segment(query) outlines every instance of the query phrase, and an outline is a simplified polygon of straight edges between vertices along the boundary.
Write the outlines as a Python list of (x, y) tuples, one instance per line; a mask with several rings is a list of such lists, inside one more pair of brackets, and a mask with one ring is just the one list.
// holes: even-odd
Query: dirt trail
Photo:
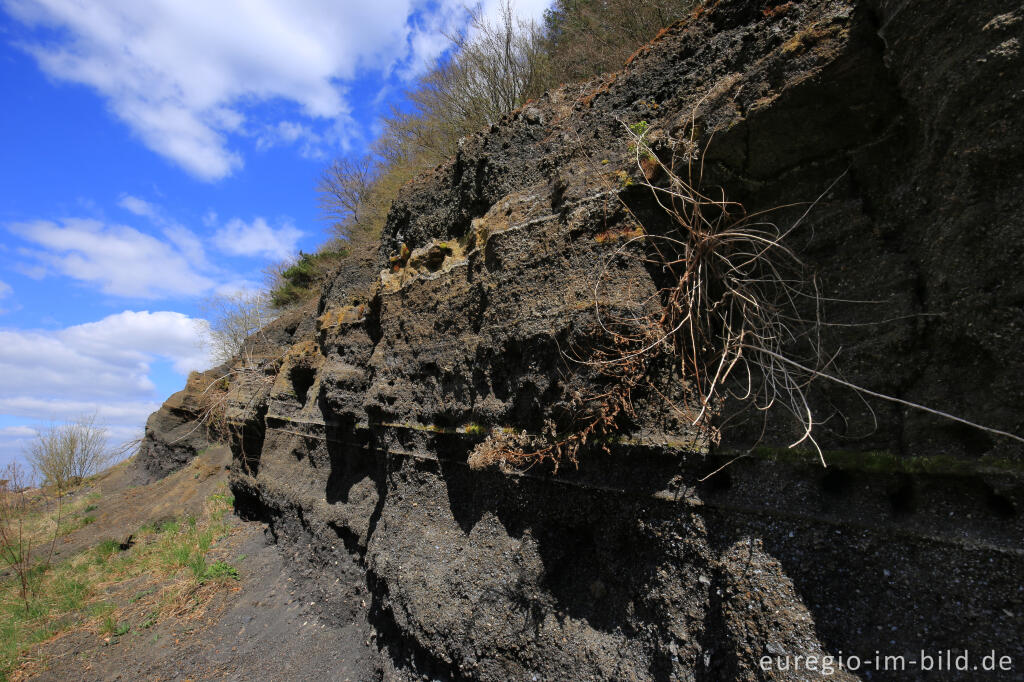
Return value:
[(316, 606), (300, 596), (306, 589), (295, 589), (302, 579), (293, 575), (282, 551), (264, 540), (263, 524), (234, 519), (237, 530), (232, 537), (233, 549), (246, 558), (236, 564), (242, 577), (237, 589), (217, 596), (200, 619), (170, 619), (144, 630), (107, 642), (94, 631), (74, 631), (43, 646), (39, 652), (44, 663), (24, 679), (51, 680), (248, 680), (263, 679), (364, 681), (378, 679), (377, 656), (363, 618), (342, 624), (321, 619)]

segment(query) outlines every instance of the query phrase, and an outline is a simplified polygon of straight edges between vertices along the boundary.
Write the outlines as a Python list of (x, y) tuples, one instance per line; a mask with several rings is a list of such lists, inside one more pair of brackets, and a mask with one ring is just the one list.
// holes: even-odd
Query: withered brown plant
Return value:
[[(631, 138), (641, 185), (647, 188), (666, 221), (624, 242), (606, 261), (636, 253), (635, 242), (643, 242), (642, 258), (662, 273), (665, 284), (656, 293), (661, 309), (657, 319), (643, 318), (636, 321), (636, 334), (652, 338), (632, 355), (648, 354), (659, 346), (668, 345), (676, 357), (689, 399), (693, 425), (719, 437), (714, 422), (727, 395), (765, 412), (775, 405), (789, 411), (798, 421), (802, 431), (793, 446), (808, 441), (817, 449), (813, 434), (816, 422), (805, 391), (817, 372), (828, 364), (819, 339), (821, 298), (816, 277), (787, 242), (814, 204), (786, 229), (767, 219), (766, 213), (748, 214), (740, 203), (729, 200), (721, 190), (713, 194), (702, 189), (703, 158), (694, 140), (667, 140), (670, 158), (665, 162), (648, 147), (646, 126), (623, 126)], [(632, 359), (624, 356), (595, 362), (624, 362)], [(595, 299), (604, 283), (604, 271), (595, 288)], [(600, 308), (596, 307), (598, 321), (604, 324)]]
[[(612, 331), (606, 336), (599, 335), (596, 328), (590, 338), (605, 338), (605, 344), (590, 344), (586, 351), (590, 363), (598, 369), (596, 375), (601, 387), (592, 391), (572, 391), (568, 400), (567, 417), (561, 426), (552, 418), (546, 419), (541, 434), (536, 434), (510, 429), (494, 429), (470, 454), (468, 461), (471, 468), (478, 469), (497, 464), (504, 471), (523, 471), (539, 463), (550, 462), (555, 473), (563, 462), (578, 466), (580, 450), (590, 441), (608, 453), (611, 435), (617, 431), (619, 420), (636, 416), (633, 401), (634, 392), (648, 382), (648, 366), (653, 354), (631, 354), (631, 350), (636, 348), (636, 339), (619, 332)], [(594, 359), (610, 360), (605, 363), (592, 363)], [(573, 355), (579, 355), (579, 349), (573, 349)]]
[[(605, 262), (605, 271), (613, 258), (634, 254), (637, 241), (647, 247), (641, 257), (664, 274), (668, 282), (656, 294), (662, 306), (658, 319), (634, 317), (634, 339), (648, 337), (651, 341), (633, 352), (609, 359), (591, 358), (590, 363), (632, 363), (636, 357), (668, 345), (677, 359), (693, 413), (692, 424), (711, 435), (713, 443), (721, 436), (716, 422), (724, 402), (730, 398), (764, 413), (777, 406), (791, 413), (799, 427), (799, 436), (789, 447), (810, 443), (825, 466), (825, 458), (813, 434), (819, 423), (808, 396), (809, 385), (819, 379), (849, 388), (862, 397), (878, 398), (958, 422), (994, 434), (1024, 442), (1019, 436), (971, 422), (955, 415), (868, 389), (843, 379), (832, 367), (836, 354), (826, 353), (821, 337), (823, 301), (815, 274), (790, 245), (791, 237), (814, 207), (839, 182), (840, 176), (786, 228), (767, 219), (769, 214), (791, 206), (778, 207), (769, 212), (749, 213), (738, 203), (727, 199), (723, 190), (712, 193), (703, 189), (703, 156), (694, 139), (666, 140), (667, 161), (656, 155), (649, 145), (647, 124), (623, 125), (631, 137), (640, 184), (647, 188), (669, 224), (628, 239)], [(595, 301), (599, 301), (604, 271), (595, 287)], [(623, 205), (643, 229), (643, 224), (623, 201)], [(601, 306), (596, 306), (597, 319), (603, 325)], [(629, 321), (617, 318), (616, 327)]]

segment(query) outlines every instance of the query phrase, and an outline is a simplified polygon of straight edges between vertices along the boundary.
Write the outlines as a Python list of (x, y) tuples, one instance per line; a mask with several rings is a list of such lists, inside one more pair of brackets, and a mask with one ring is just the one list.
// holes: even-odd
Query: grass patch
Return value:
[[(208, 554), (231, 529), (224, 516), (231, 510), (233, 501), (230, 495), (218, 493), (209, 498), (201, 515), (180, 520), (171, 519), (145, 524), (135, 535), (135, 543), (124, 551), (119, 540), (107, 539), (63, 562), (50, 567), (38, 566), (31, 571), (32, 595), (27, 607), (21, 599), (17, 582), (12, 576), (0, 580), (0, 682), (7, 680), (32, 648), (69, 629), (86, 628), (105, 637), (120, 637), (131, 632), (141, 633), (162, 618), (198, 613), (205, 609), (213, 593), (239, 574), (235, 567)], [(130, 581), (133, 585), (130, 591), (118, 590), (119, 585)]]
[(193, 578), (200, 584), (204, 584), (210, 582), (221, 582), (229, 580), (237, 580), (239, 576), (237, 569), (228, 563), (221, 560), (217, 560), (210, 564), (206, 563), (205, 558), (197, 556), (198, 561), (191, 566), (193, 570)]
[(120, 542), (113, 539), (108, 539), (102, 541), (95, 546), (95, 557), (98, 563), (105, 564), (110, 558), (112, 556), (120, 550)]

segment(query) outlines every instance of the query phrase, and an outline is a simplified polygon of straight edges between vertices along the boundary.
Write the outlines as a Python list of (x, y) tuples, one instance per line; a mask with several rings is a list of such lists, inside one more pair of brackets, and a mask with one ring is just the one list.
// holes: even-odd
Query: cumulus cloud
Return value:
[[(283, 120), (273, 124), (266, 124), (256, 135), (256, 149), (264, 150), (279, 146), (294, 145), (298, 150), (301, 156), (308, 159), (323, 159), (327, 157), (326, 146), (332, 144), (338, 144), (344, 148), (347, 144), (347, 139), (343, 140), (341, 136), (334, 134), (333, 127), (324, 133), (317, 132), (311, 125), (291, 120)], [(340, 126), (341, 130), (351, 131), (356, 129), (350, 121), (346, 121)]]
[(67, 345), (87, 354), (111, 360), (120, 359), (129, 362), (143, 356), (158, 356), (171, 360), (176, 371), (184, 375), (195, 369), (204, 369), (209, 366), (208, 357), (198, 348), (205, 326), (205, 321), (200, 321), (178, 312), (125, 311), (96, 321), (69, 327), (58, 333), (60, 339)]
[(231, 219), (214, 234), (214, 243), (227, 254), (247, 256), (262, 256), (278, 260), (284, 260), (295, 254), (298, 241), (304, 234), (289, 221), (285, 221), (277, 228), (271, 227), (265, 219), (258, 217), (249, 223), (237, 218)]
[[(238, 151), (229, 147), (231, 134), (257, 134), (246, 105), (278, 99), (294, 104), (310, 120), (344, 119), (350, 115), (344, 83), (353, 80), (359, 69), (385, 74), (400, 68), (412, 73), (426, 67), (447, 45), (436, 37), (439, 16), (444, 24), (462, 8), (459, 0), (379, 0), (373, 3), (324, 0), (271, 0), (255, 3), (244, 0), (157, 0), (153, 2), (81, 2), (77, 0), (0, 0), (11, 15), (27, 25), (49, 29), (21, 45), (50, 76), (91, 86), (107, 99), (113, 112), (127, 124), (147, 146), (202, 179), (213, 180), (227, 176), (244, 163)], [(541, 4), (540, 0), (523, 0), (526, 10)]]
[(124, 209), (136, 215), (145, 217), (154, 218), (158, 215), (158, 210), (153, 204), (135, 196), (127, 195), (122, 195), (117, 204)]
[(124, 311), (93, 322), (71, 326), (53, 331), (0, 329), (0, 415), (30, 422), (0, 427), (0, 462), (17, 457), (34, 432), (37, 423), (71, 421), (84, 414), (95, 414), (100, 422), (109, 427), (112, 445), (140, 435), (148, 415), (158, 408), (163, 395), (156, 395), (152, 375), (158, 363), (166, 363), (182, 375), (193, 369), (205, 369), (213, 363), (200, 345), (207, 328), (206, 322), (175, 312)]
[(43, 248), (24, 252), (39, 263), (22, 268), (23, 272), (31, 271), (41, 275), (53, 271), (87, 283), (98, 285), (104, 293), (135, 298), (155, 298), (171, 295), (199, 295), (211, 289), (215, 283), (196, 269), (202, 262), (202, 246), (195, 237), (179, 226), (170, 226), (165, 231), (171, 241), (164, 241), (128, 226), (107, 224), (93, 219), (68, 218), (58, 222), (41, 220), (12, 224), (9, 229), (23, 239)]
[(200, 346), (205, 324), (178, 312), (125, 311), (96, 321), (53, 331), (0, 329), (0, 375), (5, 379), (0, 385), (0, 413), (28, 416), (45, 416), (56, 396), (60, 396), (59, 402), (94, 402), (104, 398), (126, 399), (150, 397), (155, 386), (149, 375), (152, 363), (161, 360), (169, 362), (181, 374), (210, 366), (212, 362)]
[(135, 196), (123, 194), (118, 201), (118, 205), (125, 210), (138, 216), (147, 218), (150, 223), (160, 228), (164, 237), (184, 256), (194, 269), (203, 270), (210, 270), (213, 266), (207, 259), (205, 248), (196, 234), (167, 215), (166, 211), (161, 206)]

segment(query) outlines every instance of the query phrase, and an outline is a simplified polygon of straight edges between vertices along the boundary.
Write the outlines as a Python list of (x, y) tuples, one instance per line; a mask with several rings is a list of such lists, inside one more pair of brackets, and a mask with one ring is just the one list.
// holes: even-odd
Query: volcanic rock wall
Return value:
[[(761, 669), (762, 655), (916, 655), (922, 649), (994, 650), (1024, 666), (1022, 448), (1005, 438), (816, 381), (810, 400), (827, 421), (818, 433), (828, 468), (812, 452), (788, 450), (795, 426), (784, 412), (724, 432), (722, 444), (712, 445), (669, 405), (681, 386), (672, 366), (653, 363), (620, 434), (580, 453), (578, 466), (471, 469), (466, 459), (491, 431), (538, 434), (564, 415), (575, 395), (603, 384), (600, 372), (570, 358), (595, 332), (595, 309), (647, 314), (662, 275), (640, 259), (612, 256), (641, 226), (654, 235), (669, 222), (644, 187), (628, 128), (645, 121), (652, 152), (668, 160), (671, 141), (693, 140), (705, 187), (796, 229), (789, 242), (816, 272), (827, 300), (824, 346), (838, 352), (835, 368), (857, 385), (1022, 434), (1024, 283), (1015, 275), (1024, 255), (1022, 7), (997, 0), (811, 0), (774, 3), (720, 0), (663, 32), (616, 74), (556, 90), (464, 141), (456, 157), (403, 189), (392, 209), (375, 263), (347, 263), (303, 326), (289, 328), (290, 345), (271, 374), (238, 382), (227, 415), (236, 427), (233, 485), (240, 512), (267, 520), (278, 539), (301, 544), (319, 572), (364, 582), (386, 679), (643, 680), (817, 679), (819, 674)], [(153, 432), (140, 466), (161, 468), (160, 434)]]

